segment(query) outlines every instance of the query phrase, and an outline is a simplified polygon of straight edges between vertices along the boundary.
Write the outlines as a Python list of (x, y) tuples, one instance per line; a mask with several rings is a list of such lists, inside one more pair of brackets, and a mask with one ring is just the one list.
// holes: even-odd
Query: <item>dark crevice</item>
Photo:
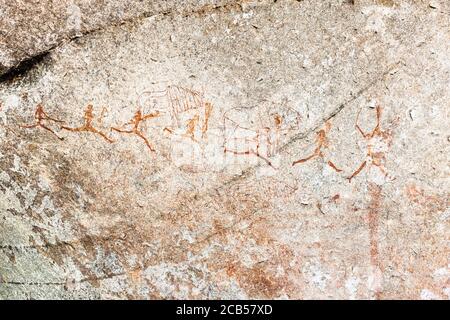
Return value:
[(23, 77), (31, 70), (37, 65), (43, 62), (49, 55), (50, 51), (45, 52), (41, 53), (20, 62), (17, 66), (10, 69), (5, 73), (0, 76), (0, 83), (5, 82), (10, 82), (22, 77)]
[[(45, 49), (45, 52), (33, 56), (22, 61), (16, 66), (9, 69), (4, 73), (0, 70), (0, 83), (5, 82), (11, 82), (26, 75), (34, 67), (43, 61), (51, 52), (53, 50), (58, 47), (63, 43), (72, 41), (90, 34), (92, 34), (112, 27), (134, 22), (154, 16), (161, 15), (166, 16), (177, 15), (181, 15), (186, 17), (194, 15), (206, 15), (218, 10), (227, 10), (231, 11), (236, 10), (242, 10), (242, 3), (247, 1), (235, 1), (237, 2), (229, 1), (231, 2), (226, 2), (220, 5), (214, 5), (208, 4), (192, 10), (168, 10), (159, 12), (157, 11), (145, 11), (134, 17), (119, 21), (109, 23), (109, 24), (88, 30), (83, 31), (81, 35), (73, 37), (67, 36), (63, 36), (62, 40), (55, 46)], [(301, 0), (296, 0), (300, 2)]]

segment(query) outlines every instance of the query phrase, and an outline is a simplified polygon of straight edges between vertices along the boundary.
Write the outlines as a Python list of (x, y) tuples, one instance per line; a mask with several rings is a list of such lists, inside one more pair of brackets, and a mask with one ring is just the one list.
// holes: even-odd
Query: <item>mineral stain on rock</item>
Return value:
[(76, 1), (44, 2), (26, 8), (11, 1), (0, 8), (0, 186), (0, 299), (449, 299), (449, 197), (448, 162), (449, 40), (448, 1), (423, 3), (406, 1), (183, 1), (114, 1), (104, 5)]

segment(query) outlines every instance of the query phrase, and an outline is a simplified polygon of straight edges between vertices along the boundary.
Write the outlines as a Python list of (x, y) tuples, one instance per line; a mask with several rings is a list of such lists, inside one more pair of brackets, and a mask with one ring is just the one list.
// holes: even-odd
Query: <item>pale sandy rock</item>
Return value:
[[(0, 83), (0, 298), (114, 298), (239, 299), (243, 298), (324, 299), (449, 299), (449, 199), (450, 33), (448, 1), (438, 1), (436, 6), (412, 1), (260, 1), (205, 10), (180, 11), (128, 20), (59, 44), (26, 74)], [(36, 122), (35, 110), (46, 112), (41, 122)]]

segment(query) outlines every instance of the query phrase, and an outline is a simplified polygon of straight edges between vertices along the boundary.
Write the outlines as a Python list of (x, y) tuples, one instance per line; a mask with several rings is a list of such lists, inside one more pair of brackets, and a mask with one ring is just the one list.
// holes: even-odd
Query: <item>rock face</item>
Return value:
[(109, 26), (160, 14), (179, 13), (187, 13), (195, 11), (208, 10), (212, 8), (224, 6), (234, 3), (236, 1), (216, 0), (183, 0), (181, 6), (178, 0), (116, 0), (112, 1), (98, 0), (0, 0), (0, 75), (21, 64), (21, 62), (30, 60), (53, 49), (57, 46), (66, 41)]
[[(180, 7), (179, 1), (40, 1), (32, 6), (4, 0), (0, 8), (0, 68), (5, 74), (0, 85), (0, 299), (151, 298), (233, 299), (246, 298), (307, 299), (450, 299), (449, 203), (450, 29), (448, 1), (419, 2), (415, 1), (188, 1)], [(38, 56), (23, 68), (14, 67)]]

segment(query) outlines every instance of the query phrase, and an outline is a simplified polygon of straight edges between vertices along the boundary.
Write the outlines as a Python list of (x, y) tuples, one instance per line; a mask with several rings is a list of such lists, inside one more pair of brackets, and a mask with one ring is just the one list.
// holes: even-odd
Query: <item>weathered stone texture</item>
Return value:
[(187, 13), (198, 11), (210, 10), (214, 8), (233, 4), (237, 1), (215, 0), (185, 0), (181, 2), (176, 0), (116, 0), (112, 1), (98, 0), (0, 0), (0, 75), (19, 65), (23, 60), (27, 60), (46, 52), (65, 41), (82, 36), (87, 33), (104, 28), (110, 25), (119, 24), (135, 19), (139, 19), (160, 14)]
[[(75, 0), (83, 17), (80, 38), (61, 42), (76, 35), (66, 25), (67, 0), (58, 7), (26, 8), (21, 4), (4, 4), (8, 21), (1, 24), (2, 33), (12, 33), (12, 25), (19, 24), (21, 32), (44, 39), (55, 31), (56, 41), (22, 42), (29, 56), (55, 46), (45, 59), (23, 75), (0, 83), (0, 298), (115, 298), (138, 299), (158, 298), (403, 299), (450, 299), (449, 205), (450, 27), (448, 1), (342, 1), (283, 1), (249, 2), (204, 8), (205, 2), (194, 2), (174, 11), (170, 1), (163, 10), (157, 6), (162, 2), (110, 1), (105, 13)], [(12, 51), (19, 34), (2, 42), (0, 50), (4, 67), (14, 65), (24, 57)], [(32, 29), (33, 20), (51, 13), (64, 16)], [(170, 94), (189, 101), (192, 110), (168, 103)], [(252, 135), (249, 142), (236, 146), (231, 143), (238, 133)], [(39, 122), (33, 117), (40, 103), (48, 117)], [(139, 122), (136, 111), (155, 115)], [(90, 103), (93, 107), (93, 122), (85, 112)], [(259, 133), (260, 150), (257, 154), (254, 133)], [(203, 103), (200, 99), (188, 89), (204, 93)], [(146, 17), (144, 12), (171, 12)]]

